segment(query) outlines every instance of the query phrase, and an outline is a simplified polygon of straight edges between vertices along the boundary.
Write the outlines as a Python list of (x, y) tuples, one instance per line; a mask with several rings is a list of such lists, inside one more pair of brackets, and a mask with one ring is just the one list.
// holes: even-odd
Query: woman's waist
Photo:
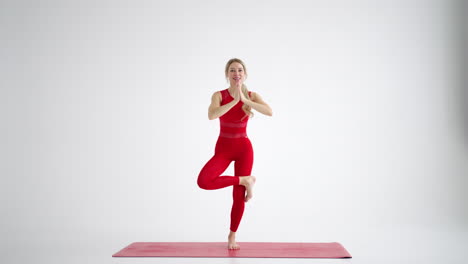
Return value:
[(220, 134), (219, 136), (223, 138), (247, 138), (247, 121), (243, 121), (243, 122), (239, 121), (235, 121), (223, 120), (220, 119)]
[(223, 148), (224, 149), (234, 149), (247, 147), (251, 147), (251, 142), (247, 135), (238, 135), (224, 134), (220, 133), (219, 137), (218, 137), (216, 145)]
[(237, 127), (231, 126), (232, 127), (226, 126), (221, 126), (220, 129), (220, 135), (222, 135), (224, 137), (246, 137), (247, 135), (247, 130), (246, 126), (241, 126)]
[(234, 132), (232, 132), (220, 131), (219, 137), (222, 138), (228, 138), (232, 139), (241, 138), (248, 138), (246, 131)]

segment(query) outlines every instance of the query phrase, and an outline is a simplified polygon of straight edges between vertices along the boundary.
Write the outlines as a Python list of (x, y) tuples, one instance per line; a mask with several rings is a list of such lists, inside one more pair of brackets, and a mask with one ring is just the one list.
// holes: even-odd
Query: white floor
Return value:
[[(40, 245), (9, 245), (9, 248), (3, 248), (1, 263), (46, 263), (50, 264), (93, 263), (103, 264), (107, 263), (126, 264), (148, 263), (161, 264), (273, 264), (337, 263), (374, 264), (389, 264), (416, 263), (433, 264), (437, 263), (464, 264), (468, 263), (468, 259), (466, 255), (468, 251), (468, 230), (455, 230), (449, 227), (442, 229), (414, 229), (406, 230), (398, 228), (386, 230), (380, 229), (370, 230), (364, 234), (339, 241), (349, 251), (353, 258), (349, 259), (276, 259), (254, 258), (114, 258), (110, 256), (128, 244), (123, 244), (117, 248), (111, 240), (104, 244), (99, 241), (90, 241), (85, 245), (74, 245), (70, 243), (58, 243), (58, 245), (50, 246), (46, 244)], [(136, 241), (128, 241), (129, 244)]]

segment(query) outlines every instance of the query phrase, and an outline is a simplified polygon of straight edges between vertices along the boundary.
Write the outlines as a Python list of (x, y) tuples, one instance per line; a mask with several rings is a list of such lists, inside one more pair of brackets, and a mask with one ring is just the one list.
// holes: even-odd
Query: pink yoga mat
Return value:
[(326, 243), (284, 243), (262, 242), (239, 242), (240, 250), (227, 250), (227, 242), (134, 242), (113, 255), (113, 257), (206, 257), (225, 258), (229, 257), (248, 258), (351, 258), (351, 256), (341, 244), (336, 242)]

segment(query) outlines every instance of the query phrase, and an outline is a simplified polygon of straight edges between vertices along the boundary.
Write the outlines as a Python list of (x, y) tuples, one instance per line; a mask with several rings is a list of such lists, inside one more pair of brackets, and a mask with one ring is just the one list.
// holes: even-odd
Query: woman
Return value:
[[(220, 121), (220, 134), (217, 141), (214, 155), (206, 164), (202, 169), (198, 177), (198, 184), (200, 188), (208, 190), (218, 189), (233, 186), (233, 202), (231, 214), (230, 232), (228, 238), (228, 249), (238, 249), (240, 248), (235, 239), (236, 232), (240, 223), (244, 210), (245, 202), (251, 199), (253, 195), (252, 191), (256, 178), (250, 175), (253, 163), (253, 151), (251, 143), (246, 133), (246, 129), (248, 120), (253, 114), (252, 109), (269, 116), (272, 116), (272, 110), (268, 104), (263, 101), (261, 96), (257, 93), (248, 91), (246, 86), (243, 83), (247, 76), (245, 64), (239, 59), (233, 58), (227, 62), (225, 69), (225, 75), (230, 83), (230, 87), (224, 90), (215, 92), (212, 96), (210, 105), (208, 111), (208, 116), (211, 121), (219, 117)], [(220, 176), (227, 168), (232, 161), (234, 161), (234, 171), (235, 176)]]

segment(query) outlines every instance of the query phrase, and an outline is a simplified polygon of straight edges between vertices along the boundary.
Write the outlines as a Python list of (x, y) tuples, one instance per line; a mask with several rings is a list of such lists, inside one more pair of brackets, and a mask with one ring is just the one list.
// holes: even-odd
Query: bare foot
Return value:
[(231, 231), (228, 237), (228, 249), (231, 250), (236, 250), (240, 249), (240, 246), (236, 243), (235, 238), (235, 233)]
[(246, 189), (246, 193), (245, 202), (248, 202), (253, 196), (253, 187), (256, 181), (256, 178), (253, 176), (249, 176), (247, 179), (247, 184), (245, 185)]

